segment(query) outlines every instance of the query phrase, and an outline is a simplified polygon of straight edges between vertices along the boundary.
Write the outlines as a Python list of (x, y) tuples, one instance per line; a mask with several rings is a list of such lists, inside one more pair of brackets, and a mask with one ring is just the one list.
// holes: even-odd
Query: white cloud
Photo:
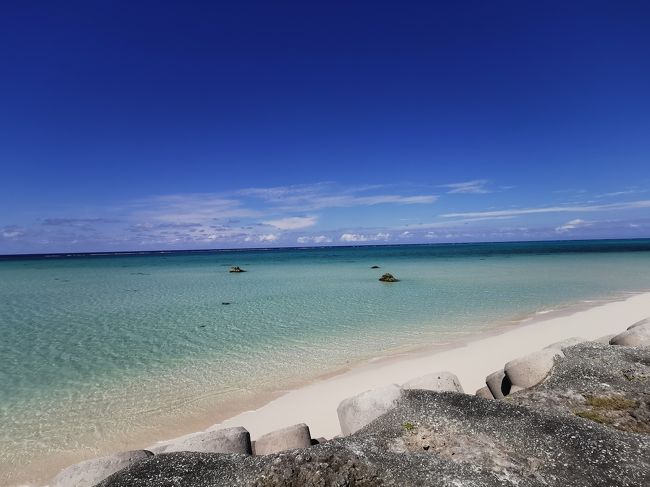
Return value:
[(244, 238), (244, 242), (261, 242), (270, 243), (275, 242), (279, 239), (279, 235), (275, 234), (264, 234), (260, 235), (249, 235)]
[(632, 187), (628, 187), (627, 189), (599, 194), (594, 197), (601, 198), (614, 197), (633, 194), (647, 193), (650, 190), (634, 186)]
[(482, 179), (480, 180), (475, 180), (463, 182), (441, 185), (441, 186), (449, 189), (448, 193), (453, 194), (483, 194), (491, 192), (485, 187), (489, 181)]
[(281, 230), (293, 230), (305, 228), (313, 226), (317, 223), (317, 217), (313, 216), (309, 216), (307, 217), (289, 217), (272, 220), (264, 221), (264, 224), (272, 226)]
[(345, 233), (340, 236), (340, 241), (345, 242), (356, 242), (379, 241), (387, 241), (390, 237), (390, 233), (383, 233), (381, 232), (373, 235), (367, 234)]
[(268, 234), (264, 235), (259, 235), (258, 238), (260, 242), (274, 242), (278, 240), (279, 236), (275, 234)]
[(310, 202), (304, 204), (311, 205), (310, 209), (329, 208), (351, 207), (358, 206), (373, 206), (381, 204), (399, 204), (403, 205), (418, 204), (431, 204), (435, 202), (438, 197), (434, 195), (425, 195), (411, 196), (391, 195), (387, 194), (385, 195), (363, 196), (340, 195), (322, 196), (315, 198)]
[(220, 219), (255, 217), (261, 215), (258, 211), (243, 207), (241, 201), (216, 194), (205, 193), (197, 194), (180, 194), (160, 196), (138, 201), (132, 205), (131, 214), (133, 218), (142, 222), (201, 223), (209, 222)]
[(315, 243), (319, 244), (326, 243), (331, 243), (332, 239), (328, 237), (323, 235), (317, 236), (301, 236), (296, 239), (297, 242), (301, 244)]
[(559, 233), (564, 233), (573, 230), (577, 228), (581, 228), (590, 226), (594, 223), (580, 219), (574, 219), (556, 228), (555, 231)]
[(1, 234), (3, 238), (12, 239), (24, 236), (25, 232), (23, 230), (16, 227), (5, 227), (2, 232)]
[(250, 188), (239, 191), (239, 195), (261, 199), (274, 205), (274, 208), (287, 211), (307, 211), (328, 208), (340, 208), (360, 206), (372, 206), (382, 204), (399, 204), (403, 205), (420, 204), (431, 204), (437, 201), (438, 197), (430, 194), (420, 195), (380, 194), (368, 195), (367, 191), (376, 191), (384, 186), (361, 186), (354, 188), (341, 188), (329, 183), (317, 183), (309, 185), (284, 186), (268, 188)]
[(16, 225), (9, 225), (4, 227), (0, 233), (3, 238), (10, 239), (14, 239), (24, 237), (27, 232), (25, 229), (20, 227)]
[(399, 227), (399, 229), (418, 230), (423, 230), (433, 228), (446, 228), (470, 224), (468, 223), (479, 222), (498, 219), (499, 220), (504, 220), (511, 219), (513, 216), (503, 216), (499, 217), (470, 218), (466, 218), (455, 220), (447, 220), (435, 222), (410, 224)]
[(556, 206), (537, 208), (518, 209), (477, 212), (452, 213), (441, 215), (446, 218), (454, 218), (458, 217), (469, 218), (496, 218), (509, 217), (532, 214), (558, 213), (577, 212), (587, 212), (606, 211), (628, 209), (633, 209), (650, 208), (650, 200), (641, 200), (632, 202), (607, 204), (599, 205), (568, 206)]

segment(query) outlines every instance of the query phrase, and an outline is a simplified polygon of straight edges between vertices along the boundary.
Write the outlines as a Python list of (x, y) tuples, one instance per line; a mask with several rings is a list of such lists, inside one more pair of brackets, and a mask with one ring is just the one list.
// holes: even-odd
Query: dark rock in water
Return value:
[(384, 282), (399, 282), (399, 279), (395, 278), (392, 274), (388, 273), (384, 273), (379, 279), (379, 281)]
[[(428, 486), (525, 487), (544, 486), (601, 487), (650, 485), (650, 435), (642, 433), (650, 421), (642, 409), (648, 407), (650, 376), (650, 348), (615, 347), (589, 342), (564, 349), (566, 356), (555, 365), (549, 377), (540, 384), (498, 401), (452, 392), (406, 390), (394, 408), (352, 435), (305, 448), (264, 456), (229, 455), (183, 452), (159, 455), (141, 460), (101, 482), (100, 487), (158, 487), (180, 485), (185, 487), (254, 486)], [(607, 420), (603, 421), (574, 412), (594, 410)]]
[(239, 273), (246, 272), (246, 271), (238, 266), (232, 266), (229, 270), (230, 273)]
[(372, 268), (370, 269), (379, 269), (380, 267), (381, 266), (374, 265), (370, 267)]
[(223, 302), (220, 304), (225, 305), (229, 305), (232, 303), (230, 302)]

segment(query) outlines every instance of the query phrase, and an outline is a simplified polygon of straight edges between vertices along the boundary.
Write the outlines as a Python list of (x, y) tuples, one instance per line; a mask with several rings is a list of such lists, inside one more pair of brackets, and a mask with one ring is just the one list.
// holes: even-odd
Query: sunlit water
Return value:
[[(43, 475), (37, 466), (79, 456), (79, 452), (101, 453), (116, 446), (133, 448), (135, 439), (161, 439), (170, 431), (182, 432), (185, 419), (214, 415), (215, 421), (240, 404), (364, 359), (404, 348), (444, 342), (514, 319), (588, 299), (608, 298), (650, 289), (650, 240), (633, 241), (372, 247), (71, 257), (0, 260), (0, 483)], [(386, 285), (376, 280), (384, 272), (393, 272), (402, 282)], [(250, 271), (242, 274), (228, 273), (230, 265), (238, 265)]]

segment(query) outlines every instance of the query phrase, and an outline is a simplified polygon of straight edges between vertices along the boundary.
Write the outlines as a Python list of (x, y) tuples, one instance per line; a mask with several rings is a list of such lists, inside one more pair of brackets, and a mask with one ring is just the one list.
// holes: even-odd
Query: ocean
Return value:
[[(115, 254), (0, 257), (0, 483), (41, 478), (66, 461), (146, 444), (192, 430), (191, 424), (210, 425), (267, 396), (362, 361), (431, 344), (443, 344), (553, 310), (650, 290), (650, 240), (593, 241), (382, 246)], [(401, 282), (388, 284), (377, 281), (383, 272), (393, 273)], [(237, 274), (227, 272), (234, 264), (249, 271)]]

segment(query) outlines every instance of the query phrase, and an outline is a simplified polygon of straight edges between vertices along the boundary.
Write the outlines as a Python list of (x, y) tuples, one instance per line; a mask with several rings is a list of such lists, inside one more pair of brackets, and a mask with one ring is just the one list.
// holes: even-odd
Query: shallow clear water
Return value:
[[(404, 347), (442, 342), (529, 314), (585, 300), (650, 289), (650, 240), (631, 241), (404, 246), (93, 256), (0, 260), (0, 472), (12, 479), (34, 459), (70, 455), (94, 447), (132, 446), (133, 437), (153, 438), (163, 430), (187, 417), (214, 413), (216, 419), (236, 401), (246, 401), (264, 391), (275, 391), (357, 361)], [(402, 282), (386, 285), (376, 280), (384, 272), (394, 273)], [(230, 265), (240, 265), (250, 272), (229, 274)]]

